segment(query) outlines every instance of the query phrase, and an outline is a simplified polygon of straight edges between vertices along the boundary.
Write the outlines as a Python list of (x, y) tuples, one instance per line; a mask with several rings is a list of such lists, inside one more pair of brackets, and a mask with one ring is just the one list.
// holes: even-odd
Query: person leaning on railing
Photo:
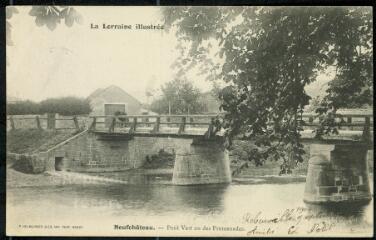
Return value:
[(125, 127), (127, 118), (125, 117), (118, 117), (119, 115), (124, 116), (128, 115), (127, 114), (126, 112), (116, 111), (114, 114), (119, 123), (120, 127)]

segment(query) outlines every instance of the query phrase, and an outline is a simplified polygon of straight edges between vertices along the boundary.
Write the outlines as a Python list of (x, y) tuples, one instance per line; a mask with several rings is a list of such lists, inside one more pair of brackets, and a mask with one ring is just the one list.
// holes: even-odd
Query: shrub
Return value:
[(8, 103), (7, 106), (7, 114), (12, 115), (22, 115), (35, 114), (39, 114), (40, 112), (40, 108), (39, 104), (32, 101), (26, 100), (28, 101), (21, 101), (13, 103)]
[(61, 98), (52, 98), (44, 100), (40, 102), (40, 113), (57, 113), (61, 115), (75, 115), (88, 114), (92, 111), (89, 100), (80, 98), (72, 97), (63, 97)]
[(24, 115), (35, 114), (56, 113), (67, 116), (72, 115), (77, 115), (88, 114), (92, 111), (89, 100), (80, 98), (72, 97), (63, 97), (59, 98), (52, 98), (44, 100), (39, 103), (27, 100), (28, 101), (21, 101), (13, 103), (7, 103), (7, 114), (12, 115)]

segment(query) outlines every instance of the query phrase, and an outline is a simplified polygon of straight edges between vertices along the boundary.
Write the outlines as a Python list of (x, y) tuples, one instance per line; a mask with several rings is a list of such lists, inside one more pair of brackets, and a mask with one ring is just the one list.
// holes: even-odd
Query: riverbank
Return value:
[(7, 188), (14, 188), (33, 187), (56, 186), (77, 185), (95, 184), (93, 185), (106, 184), (112, 184), (114, 183), (123, 184), (127, 182), (125, 182), (114, 179), (99, 177), (94, 176), (86, 174), (65, 172), (45, 172), (41, 174), (26, 174), (15, 170), (8, 166), (6, 174)]

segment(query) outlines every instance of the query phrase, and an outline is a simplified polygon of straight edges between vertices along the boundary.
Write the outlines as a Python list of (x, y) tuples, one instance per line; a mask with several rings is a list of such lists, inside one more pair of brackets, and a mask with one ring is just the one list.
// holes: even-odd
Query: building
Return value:
[(142, 113), (142, 106), (141, 102), (117, 86), (112, 85), (104, 89), (96, 89), (93, 93), (89, 95), (88, 99), (90, 102), (92, 109), (91, 115), (103, 115), (107, 114), (111, 115), (115, 111), (123, 112), (123, 111), (129, 115), (137, 115)]

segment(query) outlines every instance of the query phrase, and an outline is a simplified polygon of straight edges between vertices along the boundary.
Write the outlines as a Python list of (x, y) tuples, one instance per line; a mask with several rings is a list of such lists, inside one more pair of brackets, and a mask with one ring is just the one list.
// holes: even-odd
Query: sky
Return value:
[[(28, 14), (32, 6), (17, 6), (19, 13), (12, 16), (9, 21), (12, 26), (11, 33), (12, 46), (7, 46), (7, 96), (17, 97), (26, 100), (40, 101), (46, 98), (68, 96), (86, 97), (98, 88), (103, 88), (113, 85), (118, 86), (142, 102), (148, 102), (145, 94), (147, 90), (154, 93), (154, 97), (160, 96), (160, 86), (174, 79), (175, 73), (171, 66), (178, 56), (178, 52), (175, 48), (178, 42), (174, 33), (161, 30), (147, 30), (101, 29), (102, 24), (123, 24), (127, 25), (144, 24), (162, 24), (162, 17), (159, 7), (73, 7), (84, 17), (81, 25), (75, 23), (72, 27), (67, 27), (63, 20), (53, 32), (45, 26), (41, 27), (37, 26), (34, 18)], [(187, 75), (189, 80), (203, 92), (211, 90), (212, 83), (204, 80), (204, 76), (198, 76), (194, 70)], [(321, 75), (316, 82), (306, 88), (307, 92), (314, 96), (333, 76)], [(98, 24), (100, 29), (91, 29), (92, 24)]]
[[(51, 97), (71, 96), (86, 97), (98, 88), (104, 88), (111, 85), (117, 85), (141, 101), (146, 102), (145, 90), (151, 90), (157, 95), (161, 85), (173, 79), (175, 73), (170, 67), (177, 57), (176, 44), (178, 43), (174, 33), (157, 30), (92, 29), (90, 24), (98, 24), (100, 28), (103, 23), (132, 25), (137, 24), (162, 24), (160, 10), (156, 7), (74, 7), (83, 17), (83, 25), (75, 24), (71, 27), (67, 27), (62, 20), (55, 30), (51, 31), (45, 26), (39, 27), (34, 23), (34, 18), (27, 13), (32, 9), (30, 6), (18, 7), (19, 13), (12, 16), (10, 20), (12, 45), (7, 47), (7, 95), (24, 99), (39, 101)], [(195, 86), (204, 91), (210, 90), (212, 84), (201, 77), (191, 74), (189, 78)]]

